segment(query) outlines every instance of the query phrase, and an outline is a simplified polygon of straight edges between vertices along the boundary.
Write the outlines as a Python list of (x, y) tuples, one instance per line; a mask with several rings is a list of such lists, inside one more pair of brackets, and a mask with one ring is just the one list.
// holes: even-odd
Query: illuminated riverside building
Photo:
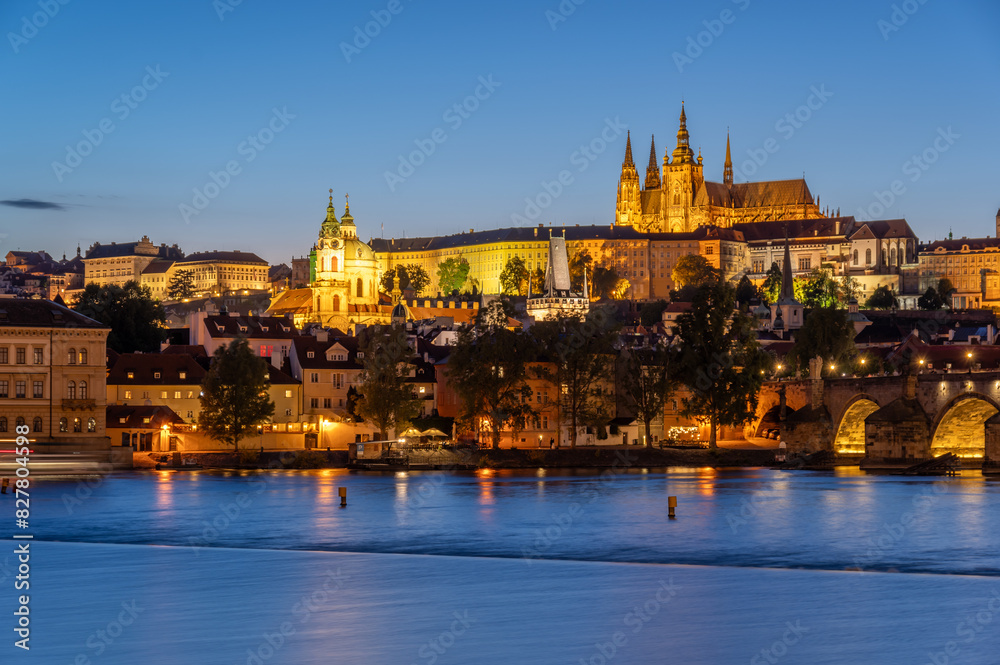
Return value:
[(237, 251), (214, 251), (195, 253), (175, 261), (159, 259), (153, 261), (142, 270), (139, 282), (150, 289), (154, 298), (166, 300), (170, 282), (180, 272), (188, 272), (192, 279), (193, 297), (204, 296), (215, 296), (250, 291), (261, 292), (269, 289), (268, 263), (254, 253)]
[[(919, 290), (921, 295), (929, 288), (937, 288), (940, 278), (948, 278), (956, 290), (952, 295), (949, 305), (956, 308), (1000, 307), (1000, 238), (963, 238), (935, 241), (919, 247)], [(998, 235), (1000, 233), (1000, 210), (996, 217)]]

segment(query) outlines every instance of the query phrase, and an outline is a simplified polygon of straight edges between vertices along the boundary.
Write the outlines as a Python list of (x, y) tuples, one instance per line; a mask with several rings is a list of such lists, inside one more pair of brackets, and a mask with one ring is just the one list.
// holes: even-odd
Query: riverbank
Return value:
[[(445, 450), (411, 451), (409, 458), (411, 465), (444, 469), (473, 468), (508, 469), (541, 468), (653, 468), (677, 466), (694, 467), (754, 467), (771, 466), (774, 461), (774, 451), (766, 450), (718, 449), (662, 449), (617, 446), (613, 447), (584, 447), (572, 449), (542, 450), (501, 449), (497, 450)], [(183, 453), (183, 461), (197, 464), (204, 468), (348, 468), (348, 455), (347, 451), (323, 451), (309, 450), (256, 453), (241, 461), (233, 452)], [(152, 469), (164, 455), (160, 453), (136, 453), (133, 466), (137, 469)]]

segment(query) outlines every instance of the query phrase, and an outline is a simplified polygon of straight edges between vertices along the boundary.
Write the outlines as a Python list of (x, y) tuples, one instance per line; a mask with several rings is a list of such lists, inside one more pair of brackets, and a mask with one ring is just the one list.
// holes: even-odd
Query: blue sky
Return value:
[[(788, 1), (722, 0), (698, 3), (512, 0), (494, 3), (418, 0), (280, 3), (251, 0), (182, 0), (160, 1), (7, 0), (0, 5), (0, 77), (4, 92), (0, 132), (0, 253), (17, 248), (72, 254), (77, 246), (149, 238), (193, 251), (233, 248), (256, 252), (274, 264), (308, 252), (324, 216), (329, 187), (340, 215), (348, 191), (361, 236), (413, 237), (527, 223), (586, 224), (612, 222), (627, 125), (641, 172), (648, 158), (650, 133), (656, 133), (659, 160), (674, 145), (681, 99), (685, 99), (692, 145), (704, 154), (706, 178), (721, 181), (727, 127), (731, 133), (738, 181), (805, 177), (824, 207), (880, 218), (906, 217), (921, 239), (992, 235), (999, 201), (1000, 7), (994, 0), (806, 3)], [(550, 183), (569, 174), (561, 191)], [(356, 39), (367, 28), (375, 37)]]

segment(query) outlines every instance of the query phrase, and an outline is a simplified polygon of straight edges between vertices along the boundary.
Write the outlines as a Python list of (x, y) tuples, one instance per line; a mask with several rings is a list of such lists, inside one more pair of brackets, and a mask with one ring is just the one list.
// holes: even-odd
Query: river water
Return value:
[[(31, 654), (15, 649), (9, 628), (0, 647), (0, 663), (422, 663), (433, 665), (452, 663), (897, 663), (1000, 663), (1000, 484), (971, 473), (954, 479), (865, 476), (856, 471), (788, 472), (765, 470), (633, 469), (626, 473), (574, 471), (355, 473), (338, 470), (261, 472), (154, 472), (113, 475), (100, 481), (52, 480), (37, 482), (32, 490)], [(14, 543), (7, 539), (0, 554), (0, 602), (7, 617), (14, 608)], [(678, 496), (677, 520), (667, 516), (667, 496)], [(347, 488), (348, 507), (340, 507), (340, 487)]]

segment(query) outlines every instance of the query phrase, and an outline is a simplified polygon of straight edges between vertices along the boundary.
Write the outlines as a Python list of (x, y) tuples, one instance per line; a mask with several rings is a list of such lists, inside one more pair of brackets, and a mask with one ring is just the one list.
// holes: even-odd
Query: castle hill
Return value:
[(64, 0), (15, 0), (3, 18), (10, 100), (0, 210), (0, 525), (0, 607), (7, 613), (0, 662), (97, 664), (511, 663), (996, 664), (1000, 530), (1000, 212), (996, 160), (1000, 13), (987, 1), (847, 3), (826, 7), (725, 0), (719, 7), (564, 2), (437, 6), (399, 0), (289, 7), (224, 0), (100, 10)]

